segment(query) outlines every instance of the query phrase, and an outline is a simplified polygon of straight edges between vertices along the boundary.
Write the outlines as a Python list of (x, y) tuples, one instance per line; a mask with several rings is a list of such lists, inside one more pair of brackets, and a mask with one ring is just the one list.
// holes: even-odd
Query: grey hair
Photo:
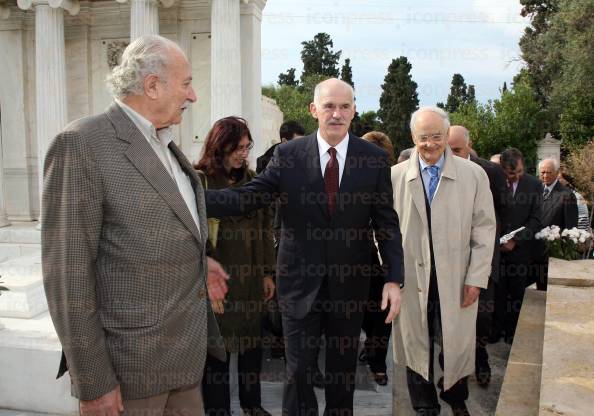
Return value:
[(410, 127), (411, 133), (415, 130), (416, 121), (419, 115), (424, 112), (430, 112), (434, 113), (438, 115), (442, 118), (445, 130), (448, 130), (450, 126), (449, 116), (445, 111), (438, 107), (434, 106), (425, 106), (421, 107), (412, 114), (410, 123)]
[(172, 41), (159, 35), (145, 35), (138, 38), (128, 45), (124, 51), (122, 56), (121, 63), (113, 68), (112, 72), (108, 75), (106, 81), (108, 88), (113, 96), (121, 99), (131, 95), (144, 95), (143, 83), (145, 78), (150, 75), (156, 75), (166, 82), (166, 68), (169, 62), (170, 54), (166, 52), (179, 47)]
[(461, 128), (463, 132), (464, 138), (464, 142), (466, 146), (468, 146), (470, 142), (470, 135), (468, 129), (461, 125), (455, 125), (449, 127), (453, 129), (455, 127)]
[(355, 93), (354, 90), (353, 86), (343, 81), (336, 78), (330, 78), (320, 82), (315, 86), (314, 93), (314, 103), (319, 104), (319, 101), (321, 93), (323, 86), (322, 84), (326, 82), (326, 81), (333, 80), (339, 81), (345, 85), (349, 89), (351, 96), (352, 101), (354, 102)]
[(559, 172), (560, 168), (560, 164), (558, 160), (554, 158), (548, 158), (541, 160), (538, 164), (538, 169), (540, 172), (541, 166), (545, 161), (549, 161), (553, 163), (553, 166), (555, 170), (555, 172)]

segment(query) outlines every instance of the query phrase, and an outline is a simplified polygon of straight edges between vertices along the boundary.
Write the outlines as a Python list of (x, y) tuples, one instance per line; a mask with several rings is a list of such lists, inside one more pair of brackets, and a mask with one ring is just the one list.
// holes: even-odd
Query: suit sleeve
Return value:
[(573, 192), (569, 190), (563, 199), (563, 203), (564, 217), (566, 228), (570, 229), (578, 226), (578, 217), (577, 200)]
[(527, 228), (519, 233), (517, 235), (514, 239), (519, 247), (526, 244), (533, 244), (535, 240), (533, 236), (543, 228), (542, 223), (543, 190), (543, 188), (540, 182), (535, 182), (533, 186), (532, 192), (526, 194), (525, 197), (530, 198), (529, 213), (526, 223), (523, 225)]
[(282, 159), (279, 153), (279, 145), (275, 150), (274, 155), (264, 171), (242, 187), (236, 188), (228, 188), (217, 190), (205, 190), (205, 199), (208, 217), (222, 218), (232, 216), (238, 216), (267, 206), (274, 202), (278, 197), (283, 197), (278, 192), (282, 164), (286, 162), (286, 159)]
[(491, 261), (495, 242), (496, 224), (496, 220), (492, 195), (490, 191), (488, 178), (484, 171), (480, 170), (479, 172), (472, 217), (471, 235), (470, 242), (470, 262), (465, 280), (465, 284), (482, 288), (487, 288), (489, 275), (491, 274)]
[(42, 227), (41, 236), (43, 280), (50, 314), (66, 358), (75, 396), (82, 400), (96, 399), (114, 389), (118, 383), (106, 345), (104, 331), (98, 315), (99, 309), (96, 299), (95, 287), (96, 283), (95, 267), (102, 224), (103, 190), (98, 168), (84, 139), (77, 132), (61, 133), (53, 142), (46, 156), (44, 168), (44, 188), (42, 202)]
[(394, 208), (393, 200), (394, 196), (391, 181), (391, 173), (389, 164), (387, 157), (382, 157), (380, 164), (381, 166), (376, 189), (376, 200), (371, 212), (371, 222), (379, 248), (380, 254), (383, 262), (385, 275), (385, 282), (393, 282), (404, 286), (404, 273), (402, 239), (399, 224), (398, 216)]

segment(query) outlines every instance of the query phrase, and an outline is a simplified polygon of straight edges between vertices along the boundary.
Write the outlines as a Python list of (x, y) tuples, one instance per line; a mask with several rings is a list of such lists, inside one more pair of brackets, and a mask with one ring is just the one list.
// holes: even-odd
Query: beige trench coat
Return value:
[[(495, 213), (487, 175), (480, 166), (470, 161), (455, 156), (446, 145), (445, 162), (439, 183), (431, 207), (431, 221), (436, 271), (441, 308), (444, 362), (444, 388), (448, 389), (460, 379), (474, 372), (475, 358), (475, 338), (478, 301), (466, 308), (461, 308), (464, 284), (487, 288), (495, 237)], [(402, 293), (401, 312), (394, 322), (394, 358), (397, 363), (407, 366), (428, 380), (429, 376), (429, 346), (427, 320), (427, 306), (431, 264), (429, 234), (424, 193), (417, 152), (413, 151), (409, 160), (392, 167), (392, 182), (394, 193), (394, 205), (399, 217), (403, 243), (405, 270), (405, 283)]]

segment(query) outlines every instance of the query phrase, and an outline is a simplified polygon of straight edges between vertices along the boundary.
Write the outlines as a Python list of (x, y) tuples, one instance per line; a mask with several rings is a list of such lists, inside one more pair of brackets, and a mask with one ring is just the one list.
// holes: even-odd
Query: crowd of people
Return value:
[[(44, 171), (42, 246), (44, 284), (50, 313), (63, 348), (59, 376), (69, 371), (73, 395), (80, 400), (80, 415), (231, 415), (230, 356), (236, 352), (240, 407), (247, 416), (271, 415), (262, 407), (260, 377), (264, 344), (286, 361), (281, 412), (287, 416), (317, 415), (319, 411), (314, 386), (324, 388), (327, 416), (352, 415), (357, 360), (367, 363), (378, 385), (388, 384), (387, 358), (406, 367), (407, 389), (416, 415), (439, 415), (439, 397), (451, 407), (454, 415), (467, 415), (468, 377), (474, 374), (479, 385), (488, 386), (491, 376), (487, 343), (513, 340), (525, 288), (532, 283), (546, 291), (548, 259), (543, 245), (533, 237), (545, 226), (588, 227), (587, 207), (578, 194), (566, 186), (572, 180), (555, 159), (544, 159), (539, 165), (540, 180), (525, 172), (523, 155), (516, 148), (504, 149), (494, 162), (477, 157), (467, 128), (451, 125), (447, 113), (438, 107), (420, 107), (409, 120), (413, 146), (396, 154), (388, 135), (372, 131), (359, 138), (348, 131), (356, 110), (352, 86), (335, 78), (318, 83), (309, 110), (318, 123), (318, 130), (309, 135), (294, 121), (285, 122), (280, 128), (280, 141), (259, 158), (255, 172), (247, 163), (254, 141), (246, 120), (232, 116), (215, 121), (207, 136), (197, 163), (193, 166), (174, 142), (172, 127), (181, 122), (184, 110), (196, 100), (188, 60), (178, 45), (160, 36), (142, 36), (130, 44), (107, 81), (115, 100), (104, 113), (75, 121), (56, 137), (48, 151)], [(266, 343), (261, 322), (273, 300), (282, 316)], [(321, 350), (326, 355), (323, 373), (317, 365)], [(434, 356), (444, 376), (435, 380)], [(359, 351), (360, 331), (367, 335), (363, 350)], [(390, 334), (394, 345), (389, 355)]]

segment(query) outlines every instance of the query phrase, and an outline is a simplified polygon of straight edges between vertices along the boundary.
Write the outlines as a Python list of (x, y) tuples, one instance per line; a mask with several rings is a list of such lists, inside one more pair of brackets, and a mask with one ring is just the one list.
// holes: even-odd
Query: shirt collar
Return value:
[(153, 124), (139, 113), (118, 99), (114, 100), (130, 118), (136, 126), (147, 139), (151, 139), (160, 144), (166, 147), (172, 140), (173, 131), (171, 127), (168, 127), (157, 130), (156, 129)]
[(548, 186), (545, 186), (545, 189), (548, 189), (550, 193), (551, 192), (557, 183), (558, 181), (558, 179), (554, 179), (556, 180)]
[[(445, 154), (446, 153), (442, 154), (440, 158), (435, 164), (439, 169), (440, 173), (442, 170), (443, 166), (445, 162)], [(418, 159), (420, 164), (421, 171), (425, 170), (426, 167), (431, 166), (419, 155)]]
[[(334, 147), (337, 151), (337, 155), (344, 159), (346, 158), (347, 149), (348, 149), (349, 136), (348, 131), (344, 138)], [(318, 128), (317, 135), (317, 139), (319, 151), (321, 155), (325, 154), (331, 146), (323, 139)]]

